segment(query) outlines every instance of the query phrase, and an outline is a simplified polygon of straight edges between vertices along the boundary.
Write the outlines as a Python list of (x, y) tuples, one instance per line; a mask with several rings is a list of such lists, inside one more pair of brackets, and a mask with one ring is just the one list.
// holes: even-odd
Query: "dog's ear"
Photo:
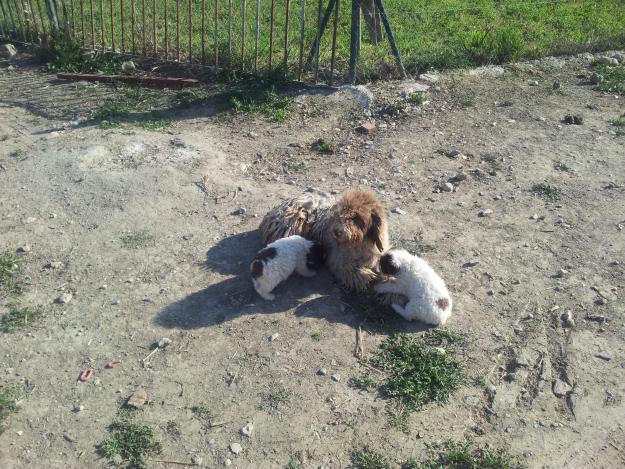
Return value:
[(383, 274), (387, 275), (394, 276), (398, 274), (400, 270), (398, 266), (393, 262), (393, 258), (391, 253), (387, 251), (387, 253), (383, 255), (380, 259), (380, 270)]
[(377, 212), (373, 212), (371, 216), (371, 225), (369, 230), (367, 233), (367, 238), (374, 242), (379, 251), (383, 253), (384, 249), (382, 238), (382, 219)]

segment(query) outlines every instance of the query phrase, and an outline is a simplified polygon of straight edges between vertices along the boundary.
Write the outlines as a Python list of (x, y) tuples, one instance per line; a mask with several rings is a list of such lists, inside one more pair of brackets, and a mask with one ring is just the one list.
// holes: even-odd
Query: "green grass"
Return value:
[(483, 447), (473, 447), (468, 443), (459, 443), (447, 442), (436, 449), (435, 447), (431, 458), (426, 461), (410, 461), (403, 465), (403, 469), (520, 469), (526, 466), (509, 455), (506, 451), (501, 449), (495, 450), (487, 446)]
[(289, 117), (293, 110), (293, 98), (289, 96), (282, 96), (277, 93), (277, 87), (281, 82), (276, 83), (271, 79), (269, 80), (241, 80), (240, 82), (231, 84), (224, 94), (227, 98), (230, 107), (233, 112), (237, 114), (251, 114), (265, 117), (271, 121), (278, 122), (283, 122)]
[(7, 296), (17, 295), (23, 292), (23, 284), (22, 279), (23, 273), (20, 267), (22, 260), (20, 256), (14, 253), (6, 252), (1, 254), (0, 255), (0, 292)]
[(19, 386), (12, 386), (5, 384), (0, 386), (0, 433), (1, 435), (6, 428), (6, 421), (11, 414), (15, 413), (20, 409), (16, 402), (19, 395)]
[(625, 116), (622, 116), (617, 118), (612, 121), (612, 125), (620, 128), (624, 128), (625, 126)]
[(288, 161), (288, 167), (289, 171), (294, 172), (301, 172), (305, 171), (307, 167), (300, 157), (296, 156), (292, 156)]
[(41, 315), (40, 311), (21, 307), (14, 305), (10, 305), (8, 308), (8, 313), (4, 314), (0, 319), (0, 330), (6, 333), (13, 332), (24, 328), (28, 326), (38, 319)]
[(391, 466), (387, 459), (381, 454), (364, 447), (365, 448), (352, 451), (351, 456), (351, 464), (354, 469), (391, 469)]
[(303, 469), (301, 463), (300, 465), (299, 459), (297, 455), (292, 455), (288, 463), (284, 466), (284, 469)]
[(596, 72), (604, 77), (604, 81), (596, 86), (598, 90), (625, 95), (625, 66), (612, 67), (606, 66), (596, 67)]
[(408, 94), (407, 100), (412, 104), (417, 106), (423, 104), (427, 99), (427, 97), (425, 93), (421, 92), (414, 92), (409, 95)]
[(328, 155), (335, 153), (335, 146), (331, 143), (322, 138), (319, 138), (312, 143), (311, 148), (318, 153)]
[(149, 232), (143, 231), (132, 232), (124, 234), (120, 237), (123, 247), (130, 249), (137, 249), (146, 246), (154, 240), (154, 237)]
[(135, 122), (135, 126), (145, 129), (154, 131), (161, 130), (168, 127), (173, 124), (173, 120), (169, 119), (140, 119)]
[(356, 377), (350, 378), (348, 384), (352, 387), (360, 390), (369, 391), (377, 388), (378, 382), (374, 380), (370, 373), (366, 373)]
[(20, 158), (26, 155), (26, 151), (22, 149), (16, 149), (9, 153), (10, 158), (11, 157), (16, 158)]
[(416, 410), (431, 402), (442, 404), (446, 403), (451, 395), (459, 388), (463, 380), (463, 375), (459, 361), (449, 353), (442, 353), (428, 345), (424, 340), (405, 334), (394, 334), (383, 342), (380, 346), (380, 351), (372, 358), (368, 360), (370, 364), (387, 373), (387, 377), (379, 388), (383, 395), (399, 403), (409, 410)]
[(290, 400), (290, 392), (284, 387), (280, 385), (276, 385), (266, 392), (261, 395), (261, 400), (260, 409), (268, 411), (273, 411), (278, 410), (288, 404)]
[(531, 191), (535, 194), (547, 200), (552, 202), (560, 200), (561, 196), (561, 191), (556, 187), (547, 183), (539, 183), (534, 185), (533, 184)]
[(166, 431), (171, 437), (176, 438), (180, 437), (181, 435), (180, 427), (178, 423), (172, 420), (169, 420), (166, 425), (165, 429)]
[(321, 340), (321, 333), (317, 332), (310, 334), (310, 338), (314, 341), (318, 341), (317, 342)]
[(135, 423), (128, 417), (124, 417), (114, 422), (109, 429), (112, 435), (100, 445), (100, 450), (103, 455), (111, 459), (120, 456), (122, 460), (122, 464), (116, 464), (117, 467), (134, 468), (147, 468), (144, 457), (161, 452), (161, 444), (155, 438), (152, 429), (147, 426)]

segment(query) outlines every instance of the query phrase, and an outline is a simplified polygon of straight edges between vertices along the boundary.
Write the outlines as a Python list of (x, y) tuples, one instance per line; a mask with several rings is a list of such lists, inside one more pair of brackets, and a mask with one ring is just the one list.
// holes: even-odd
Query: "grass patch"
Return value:
[(426, 94), (422, 92), (414, 92), (410, 94), (409, 94), (407, 98), (408, 102), (412, 103), (411, 104), (419, 106), (426, 102), (427, 98)]
[(193, 89), (185, 88), (176, 92), (174, 99), (175, 104), (180, 108), (186, 108), (194, 106), (201, 103), (205, 100), (205, 96), (198, 91)]
[(621, 95), (625, 95), (625, 66), (612, 67), (608, 66), (600, 66), (596, 68), (596, 72), (604, 78), (604, 81), (597, 85), (597, 89), (606, 92), (617, 93)]
[(155, 239), (149, 232), (145, 231), (133, 232), (124, 234), (120, 237), (123, 247), (130, 249), (136, 249), (147, 246), (151, 242)]
[(112, 434), (110, 438), (106, 440), (100, 445), (100, 449), (103, 455), (109, 458), (122, 457), (122, 464), (116, 464), (116, 467), (135, 468), (146, 468), (145, 456), (161, 452), (161, 444), (155, 438), (152, 430), (150, 427), (132, 422), (128, 416), (114, 422), (109, 429)]
[(475, 100), (470, 98), (463, 98), (465, 99), (461, 99), (459, 103), (460, 107), (465, 108), (463, 109), (470, 108), (471, 108), (475, 106)]
[(0, 388), (0, 433), (1, 435), (6, 428), (6, 421), (11, 414), (15, 413), (20, 409), (16, 402), (19, 395), (19, 387), (17, 386), (2, 385)]
[(382, 455), (365, 447), (362, 449), (352, 451), (351, 456), (351, 464), (354, 469), (391, 469), (391, 466), (387, 459)]
[(15, 305), (11, 305), (8, 312), (0, 318), (0, 330), (6, 333), (13, 332), (28, 326), (38, 319), (41, 315), (40, 311), (26, 308), (21, 308)]
[(434, 453), (432, 457), (426, 461), (421, 462), (413, 461), (404, 464), (403, 469), (441, 469), (445, 468), (462, 469), (520, 469), (526, 466), (509, 455), (506, 451), (501, 449), (495, 450), (487, 446), (474, 448), (468, 443), (456, 443), (448, 442), (439, 447), (434, 449)]
[(365, 373), (358, 377), (354, 377), (349, 379), (348, 384), (352, 387), (360, 390), (369, 391), (377, 388), (378, 382), (374, 380), (370, 373)]
[(380, 387), (380, 391), (389, 398), (396, 401), (409, 410), (416, 410), (431, 402), (442, 404), (446, 403), (451, 395), (460, 387), (463, 377), (460, 363), (454, 357), (447, 353), (442, 353), (426, 344), (423, 340), (404, 334), (394, 334), (383, 342), (380, 346), (381, 351), (374, 357), (367, 361), (372, 365), (388, 373), (386, 380)]
[(16, 149), (9, 153), (9, 156), (13, 158), (20, 158), (26, 155), (26, 151), (22, 149)]
[(561, 196), (561, 192), (558, 188), (547, 183), (540, 183), (533, 185), (531, 191), (535, 194), (547, 200), (552, 201), (556, 201), (560, 200)]
[(321, 340), (321, 333), (317, 332), (310, 334), (310, 338), (314, 341), (318, 341), (317, 342)]
[(611, 122), (613, 126), (615, 126), (621, 128), (625, 128), (625, 116), (621, 116)]
[(23, 274), (20, 268), (21, 260), (22, 260), (20, 256), (14, 253), (7, 252), (0, 255), (0, 292), (7, 296), (22, 294), (23, 288), (23, 284), (21, 278)]
[(260, 408), (269, 412), (277, 410), (285, 406), (289, 403), (290, 399), (290, 392), (285, 388), (281, 386), (274, 386), (273, 388), (266, 392), (261, 395), (261, 401)]
[(173, 124), (173, 119), (151, 119), (140, 119), (135, 122), (135, 125), (141, 128), (148, 130), (154, 131), (161, 130)]
[(117, 85), (114, 97), (92, 112), (90, 116), (91, 121), (99, 123), (100, 128), (114, 128), (119, 126), (123, 123), (129, 123), (150, 130), (159, 130), (171, 124), (171, 120), (160, 117), (160, 113), (154, 109), (156, 106), (162, 103), (162, 94), (157, 91), (137, 86)]
[(299, 461), (299, 457), (296, 455), (292, 455), (288, 463), (284, 466), (284, 469), (302, 469), (303, 466), (301, 465)]
[(331, 143), (322, 138), (320, 138), (312, 143), (311, 148), (318, 153), (323, 154), (330, 155), (335, 153), (335, 146)]
[(180, 427), (178, 423), (172, 420), (169, 420), (166, 425), (165, 430), (167, 434), (174, 438), (177, 438), (181, 436), (181, 434)]
[(231, 85), (224, 94), (231, 110), (238, 114), (250, 114), (262, 116), (274, 122), (284, 122), (290, 115), (293, 110), (293, 98), (289, 96), (282, 96), (278, 94), (277, 89), (283, 82), (270, 78), (265, 80), (260, 79), (256, 80), (242, 80)]
[(304, 162), (299, 157), (295, 156), (292, 156), (288, 161), (288, 170), (292, 172), (302, 172), (306, 170), (306, 166)]

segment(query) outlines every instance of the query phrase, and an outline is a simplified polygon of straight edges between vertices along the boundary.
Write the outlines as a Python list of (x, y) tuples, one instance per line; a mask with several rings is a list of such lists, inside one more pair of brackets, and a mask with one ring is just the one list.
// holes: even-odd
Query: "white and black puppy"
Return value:
[(270, 292), (280, 283), (285, 280), (294, 272), (306, 277), (311, 277), (315, 275), (317, 270), (323, 263), (323, 251), (320, 244), (297, 235), (287, 237), (276, 240), (257, 253), (250, 267), (253, 284), (260, 296), (267, 300), (272, 300), (276, 297)]
[(391, 249), (380, 258), (380, 270), (384, 274), (395, 278), (393, 280), (375, 285), (376, 293), (393, 293), (405, 295), (409, 300), (404, 308), (397, 304), (392, 304), (393, 309), (408, 321), (418, 320), (433, 325), (443, 325), (452, 313), (452, 300), (444, 281), (440, 277), (425, 260), (413, 255), (402, 249)]

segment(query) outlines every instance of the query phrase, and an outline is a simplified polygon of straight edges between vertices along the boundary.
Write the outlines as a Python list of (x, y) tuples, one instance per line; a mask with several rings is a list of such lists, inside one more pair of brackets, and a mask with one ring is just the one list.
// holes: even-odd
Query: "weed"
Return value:
[(161, 452), (161, 444), (155, 440), (152, 429), (148, 426), (137, 424), (131, 421), (128, 416), (114, 422), (109, 429), (112, 433), (111, 437), (103, 442), (100, 446), (101, 451), (108, 459), (120, 455), (125, 465), (120, 467), (133, 468), (143, 468), (147, 467), (144, 460), (145, 456)]
[(562, 162), (556, 162), (554, 165), (554, 169), (564, 172), (573, 172), (573, 169), (571, 168), (566, 164)]
[(377, 387), (377, 383), (368, 372), (358, 377), (351, 378), (348, 382), (350, 386), (360, 390), (369, 391)]
[(23, 286), (21, 278), (23, 274), (20, 268), (21, 261), (21, 257), (13, 253), (7, 252), (0, 255), (0, 292), (8, 296), (20, 294), (23, 290)]
[(407, 98), (410, 103), (418, 106), (426, 102), (427, 98), (425, 93), (421, 92), (414, 92), (410, 94), (409, 94)]
[(312, 143), (311, 148), (318, 153), (323, 154), (329, 155), (335, 153), (335, 147), (332, 143), (328, 142), (322, 138), (318, 138), (315, 142)]
[(496, 31), (490, 30), (482, 30), (472, 31), (467, 34), (464, 45), (465, 52), (473, 64), (478, 65), (493, 63), (501, 63), (513, 61), (520, 57), (523, 47), (522, 40), (519, 32), (514, 29), (505, 27)]
[[(156, 91), (134, 86), (118, 86), (114, 97), (103, 104), (97, 109), (91, 113), (90, 119), (106, 126), (106, 128), (119, 126), (121, 122), (130, 118), (132, 113), (151, 111), (154, 106), (159, 100), (160, 96)], [(159, 121), (152, 112), (148, 112), (146, 117), (142, 119), (138, 119), (134, 122), (139, 125), (143, 122)], [(150, 128), (149, 122), (145, 128)]]
[(460, 363), (453, 357), (428, 346), (418, 339), (406, 334), (394, 334), (383, 342), (380, 346), (381, 350), (375, 357), (369, 360), (370, 364), (389, 373), (385, 382), (381, 385), (380, 390), (388, 397), (401, 403), (408, 409), (412, 410), (417, 409), (432, 401), (442, 404), (447, 402), (450, 395), (458, 389), (462, 381), (462, 374)]
[(310, 334), (311, 339), (315, 341), (320, 341), (321, 339), (321, 333), (317, 332)]
[(149, 232), (145, 231), (127, 233), (121, 236), (120, 239), (124, 247), (130, 249), (136, 249), (142, 247), (144, 247), (155, 238)]
[(284, 466), (284, 469), (301, 469), (302, 465), (300, 464), (298, 455), (292, 455), (288, 463)]
[(547, 183), (540, 183), (533, 185), (531, 191), (541, 197), (550, 201), (558, 201), (561, 196), (561, 192), (558, 188)]
[(290, 395), (289, 391), (285, 388), (281, 386), (275, 386), (265, 393), (261, 394), (261, 401), (260, 408), (269, 412), (277, 410), (282, 407), (287, 405), (290, 400)]
[(470, 108), (475, 106), (475, 102), (474, 99), (466, 98), (464, 99), (462, 99), (459, 104), (463, 108)]
[(382, 455), (365, 447), (363, 449), (351, 451), (351, 461), (353, 469), (390, 469), (391, 466), (387, 459)]
[(243, 80), (236, 82), (224, 93), (230, 107), (235, 113), (248, 113), (257, 115), (261, 115), (275, 122), (284, 122), (288, 117), (292, 111), (293, 105), (293, 98), (288, 96), (279, 96), (276, 90), (276, 85), (281, 83), (268, 78), (267, 80)]
[(0, 321), (0, 330), (6, 333), (12, 332), (24, 328), (39, 318), (41, 314), (39, 311), (26, 308), (21, 308), (15, 305), (11, 305), (7, 314), (3, 315)]
[(612, 125), (618, 127), (622, 128), (625, 127), (625, 116), (622, 116), (612, 121)]
[(169, 119), (139, 119), (133, 123), (137, 126), (145, 129), (154, 131), (161, 130), (173, 124), (173, 120)]
[(481, 155), (480, 156), (481, 161), (486, 163), (490, 165), (493, 169), (500, 169), (500, 160), (498, 155), (494, 153), (485, 153)]
[(3, 134), (1, 135), (0, 136), (0, 141), (5, 141), (9, 140), (10, 136), (9, 134)]
[(412, 461), (404, 464), (403, 469), (440, 469), (445, 468), (468, 469), (518, 469), (526, 467), (526, 466), (513, 458), (504, 450), (494, 450), (487, 446), (483, 447), (471, 448), (470, 443), (457, 443), (447, 442), (438, 448), (434, 448), (436, 454), (429, 460), (422, 462)]
[(198, 419), (206, 421), (209, 421), (213, 419), (212, 413), (208, 406), (203, 403), (192, 407), (192, 412), (196, 415)]
[(299, 157), (295, 156), (292, 156), (288, 161), (288, 167), (289, 171), (294, 172), (301, 172), (305, 170), (306, 170), (306, 166), (304, 162)]
[(19, 394), (19, 386), (0, 385), (0, 435), (5, 429), (5, 422), (8, 417), (19, 410), (19, 407), (16, 402)]
[(26, 155), (26, 151), (22, 149), (15, 149), (8, 155), (11, 157), (16, 158), (20, 158)]
[(485, 388), (487, 387), (488, 383), (486, 376), (482, 375), (480, 375), (473, 378), (473, 384), (478, 387)]
[(596, 68), (597, 73), (604, 77), (604, 81), (597, 85), (597, 89), (608, 92), (617, 93), (621, 95), (625, 95), (625, 66), (613, 67), (605, 66), (601, 66)]
[(451, 346), (462, 343), (464, 341), (463, 337), (459, 334), (445, 329), (434, 329), (427, 332), (424, 336), (424, 340), (428, 345), (437, 346)]
[(177, 422), (171, 420), (167, 422), (165, 430), (171, 437), (176, 438), (180, 437), (181, 433), (180, 428)]
[(202, 102), (205, 98), (197, 91), (189, 88), (185, 88), (176, 92), (174, 99), (176, 105), (181, 108), (185, 108), (193, 106)]

